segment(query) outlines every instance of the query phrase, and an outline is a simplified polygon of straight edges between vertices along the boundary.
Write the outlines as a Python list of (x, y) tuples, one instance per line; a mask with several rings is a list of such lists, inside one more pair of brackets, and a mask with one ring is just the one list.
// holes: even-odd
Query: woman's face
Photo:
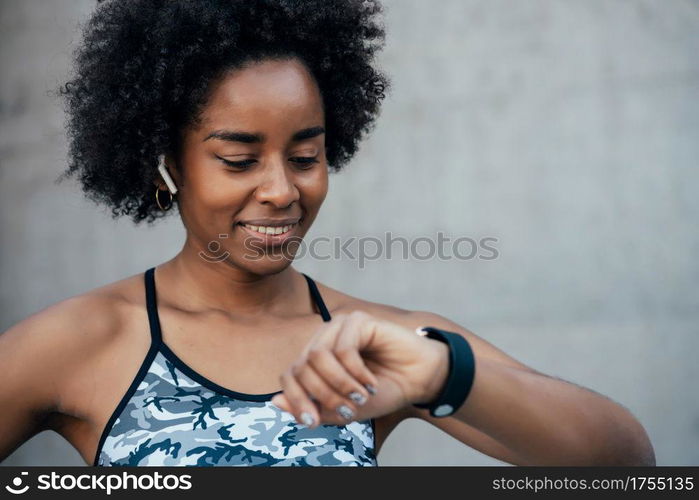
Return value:
[[(301, 240), (313, 222), (327, 194), (328, 172), (325, 151), (324, 117), (322, 99), (314, 79), (300, 61), (293, 59), (282, 61), (263, 61), (229, 73), (216, 84), (203, 111), (201, 125), (184, 133), (180, 170), (170, 169), (181, 187), (178, 193), (180, 210), (187, 233), (187, 242), (202, 259), (214, 262), (221, 261), (256, 274), (274, 274), (288, 266)], [(286, 229), (285, 233), (273, 236), (268, 233)]]

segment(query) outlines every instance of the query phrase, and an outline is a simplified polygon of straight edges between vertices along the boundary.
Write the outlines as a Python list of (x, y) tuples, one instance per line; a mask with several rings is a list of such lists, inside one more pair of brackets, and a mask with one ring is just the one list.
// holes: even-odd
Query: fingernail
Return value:
[(346, 420), (350, 420), (354, 417), (354, 412), (346, 405), (339, 405), (336, 410), (338, 414)]
[(301, 413), (301, 419), (304, 425), (309, 426), (309, 427), (313, 425), (315, 421), (315, 420), (311, 413), (305, 411)]
[(368, 392), (372, 395), (376, 394), (377, 392), (377, 390), (373, 385), (369, 384), (365, 384), (365, 386)]
[(356, 391), (352, 391), (348, 396), (352, 401), (361, 406), (361, 405), (366, 404), (365, 403), (367, 399), (364, 395)]

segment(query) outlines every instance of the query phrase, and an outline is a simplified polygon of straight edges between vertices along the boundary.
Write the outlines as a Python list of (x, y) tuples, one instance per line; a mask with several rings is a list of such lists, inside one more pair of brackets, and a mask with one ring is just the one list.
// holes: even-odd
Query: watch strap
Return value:
[(415, 330), (417, 334), (446, 343), (449, 348), (449, 365), (447, 379), (438, 396), (431, 402), (414, 404), (415, 407), (429, 410), (431, 417), (445, 417), (451, 415), (462, 406), (471, 390), (475, 374), (475, 360), (473, 352), (467, 340), (460, 334), (425, 325)]

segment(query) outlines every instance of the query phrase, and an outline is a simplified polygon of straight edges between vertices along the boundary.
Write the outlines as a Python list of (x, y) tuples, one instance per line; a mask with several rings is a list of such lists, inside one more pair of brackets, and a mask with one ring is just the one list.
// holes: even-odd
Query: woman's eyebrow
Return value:
[(315, 137), (324, 133), (325, 133), (324, 127), (320, 126), (315, 126), (317, 127), (312, 127), (300, 130), (292, 135), (291, 140), (292, 142), (299, 141)]
[[(264, 134), (245, 132), (241, 131), (221, 130), (217, 130), (207, 135), (203, 142), (213, 138), (230, 142), (255, 143), (259, 143), (264, 142), (266, 138)], [(293, 134), (291, 138), (291, 142), (295, 142), (311, 138), (325, 133), (324, 127), (320, 126), (315, 126), (298, 131)]]

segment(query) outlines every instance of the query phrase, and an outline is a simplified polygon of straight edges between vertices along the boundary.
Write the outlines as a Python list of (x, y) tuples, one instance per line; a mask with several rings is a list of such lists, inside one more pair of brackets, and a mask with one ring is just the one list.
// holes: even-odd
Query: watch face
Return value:
[(438, 417), (446, 416), (452, 413), (454, 409), (451, 405), (447, 404), (445, 404), (438, 406), (434, 411), (434, 415)]

